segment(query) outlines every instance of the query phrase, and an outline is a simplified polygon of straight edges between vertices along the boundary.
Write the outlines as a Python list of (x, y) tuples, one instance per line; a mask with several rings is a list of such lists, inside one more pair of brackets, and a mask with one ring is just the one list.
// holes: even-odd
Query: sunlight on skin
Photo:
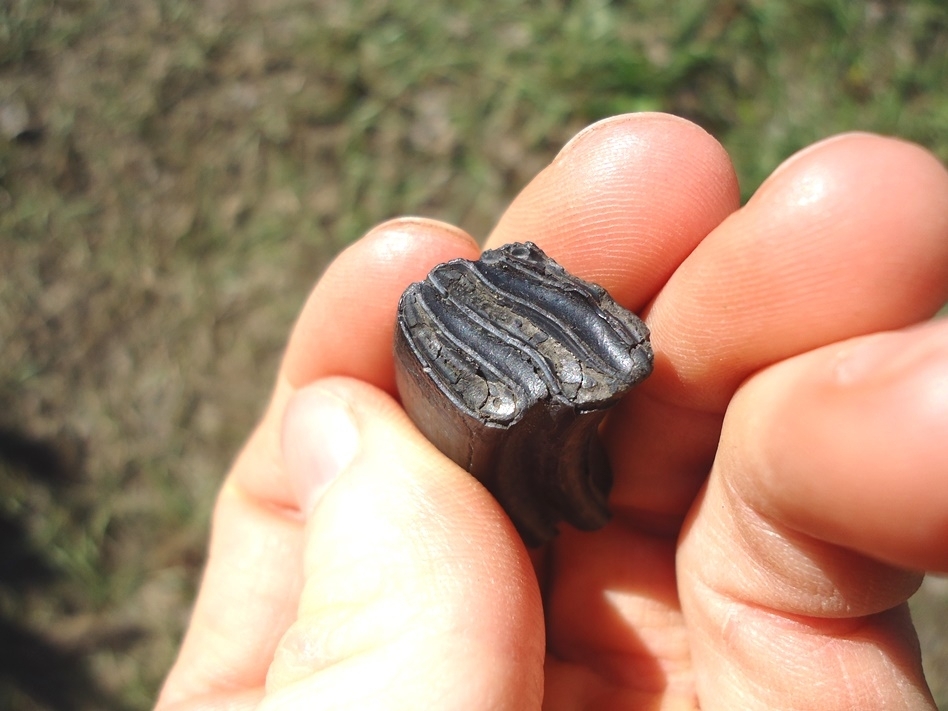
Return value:
[[(835, 507), (854, 486), (848, 467), (820, 468), (821, 457), (851, 457), (838, 441), (801, 428), (814, 444), (803, 448), (779, 434), (836, 415), (804, 366), (838, 341), (927, 319), (948, 297), (948, 174), (926, 153), (907, 143), (860, 134), (827, 140), (781, 170), (740, 210), (736, 181), (724, 151), (708, 134), (678, 118), (647, 114), (613, 119), (580, 135), (514, 202), (490, 238), (491, 245), (528, 236), (578, 276), (604, 283), (624, 305), (645, 309), (658, 353), (655, 376), (610, 416), (606, 437), (616, 474), (616, 511), (612, 522), (595, 534), (565, 529), (546, 552), (539, 580), (509, 521), (482, 487), (427, 444), (391, 397), (392, 316), (399, 293), (436, 263), (477, 250), (470, 238), (435, 223), (409, 220), (382, 225), (340, 257), (314, 291), (293, 333), (280, 380), (287, 384), (234, 469), (231, 486), (276, 518), (281, 507), (335, 476), (301, 526), (298, 512), (270, 530), (275, 545), (248, 549), (254, 559), (228, 568), (229, 541), (242, 521), (232, 499), (222, 496), (208, 570), (192, 626), (159, 708), (189, 708), (188, 699), (217, 697), (221, 706), (247, 689), (220, 684), (244, 669), (246, 687), (262, 686), (269, 669), (269, 707), (536, 709), (544, 687), (546, 709), (695, 709), (711, 709), (860, 708), (876, 692), (902, 708), (928, 708), (910, 623), (901, 606), (919, 580), (854, 551), (876, 524)], [(337, 459), (317, 453), (332, 442), (339, 399), (359, 427), (359, 451), (341, 473)], [(948, 564), (931, 553), (932, 538), (889, 528), (889, 560)], [(895, 380), (906, 428), (942, 415), (911, 397), (926, 380)], [(893, 472), (883, 457), (861, 483), (866, 512), (885, 503)], [(232, 575), (252, 569), (282, 595), (229, 610), (255, 583)], [(282, 411), (292, 401), (287, 418), (314, 418), (282, 446), (314, 451), (281, 452)], [(873, 428), (866, 406), (846, 409), (852, 440)], [(944, 468), (924, 450), (915, 465), (920, 490)], [(236, 653), (207, 658), (207, 644), (233, 634), (245, 641)], [(928, 495), (913, 510), (936, 529), (942, 500)], [(268, 550), (299, 551), (307, 566), (302, 573), (266, 556)], [(335, 623), (318, 612), (340, 600), (363, 601)], [(386, 571), (380, 584), (345, 574), (353, 564)], [(813, 499), (813, 481), (837, 488), (843, 496)], [(780, 466), (761, 469), (761, 443), (767, 441)], [(311, 634), (332, 636), (333, 654), (306, 639)], [(805, 683), (784, 673), (791, 660), (808, 671)], [(260, 629), (252, 620), (276, 621), (283, 629)]]

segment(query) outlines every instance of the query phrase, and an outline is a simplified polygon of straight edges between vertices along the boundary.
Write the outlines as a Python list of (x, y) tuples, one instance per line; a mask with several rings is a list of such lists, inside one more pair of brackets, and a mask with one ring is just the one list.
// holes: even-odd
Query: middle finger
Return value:
[(835, 341), (880, 330), (896, 329), (931, 317), (948, 297), (948, 174), (931, 155), (911, 143), (867, 134), (847, 134), (823, 142), (790, 159), (766, 182), (748, 204), (725, 220), (685, 259), (651, 305), (647, 317), (656, 354), (656, 369), (639, 396), (622, 402), (610, 433), (616, 477), (612, 508), (674, 532), (708, 472), (725, 408), (740, 382), (769, 364)]

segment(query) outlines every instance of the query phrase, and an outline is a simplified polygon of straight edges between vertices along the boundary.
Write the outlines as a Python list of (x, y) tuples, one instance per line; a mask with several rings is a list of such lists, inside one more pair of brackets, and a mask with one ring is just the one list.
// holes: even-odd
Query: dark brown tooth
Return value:
[(608, 462), (598, 437), (598, 427), (610, 406), (651, 373), (653, 359), (648, 329), (638, 317), (618, 305), (603, 288), (572, 276), (529, 241), (484, 252), (478, 261), (454, 260), (435, 267), (424, 281), (410, 285), (399, 302), (395, 340), (396, 376), (403, 405), (417, 426), (440, 450), (479, 479), (503, 506), (528, 545), (537, 546), (552, 538), (561, 519), (582, 530), (596, 530), (608, 521), (607, 497), (613, 481)]

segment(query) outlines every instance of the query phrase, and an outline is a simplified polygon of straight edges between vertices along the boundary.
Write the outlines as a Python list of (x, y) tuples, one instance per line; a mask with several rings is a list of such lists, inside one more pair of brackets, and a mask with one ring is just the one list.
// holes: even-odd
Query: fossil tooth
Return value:
[(651, 373), (653, 358), (648, 329), (639, 318), (616, 303), (603, 288), (572, 276), (531, 242), (511, 244), (484, 252), (478, 261), (454, 260), (434, 267), (425, 280), (410, 285), (400, 299), (396, 324), (395, 347), (397, 384), (404, 407), (419, 429), (444, 453), (479, 479), (503, 506), (528, 545), (535, 546), (551, 540), (561, 519), (582, 530), (596, 530), (608, 521), (607, 497), (613, 481), (609, 464), (598, 437), (598, 427), (610, 406)]

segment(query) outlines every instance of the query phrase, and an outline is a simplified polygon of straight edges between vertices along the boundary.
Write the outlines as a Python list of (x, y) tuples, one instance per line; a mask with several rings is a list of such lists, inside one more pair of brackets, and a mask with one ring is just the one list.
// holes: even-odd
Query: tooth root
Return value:
[(424, 281), (410, 285), (399, 302), (395, 339), (396, 375), (403, 406), (419, 428), (440, 450), (479, 479), (506, 510), (526, 542), (533, 547), (553, 538), (560, 520), (584, 530), (596, 530), (609, 520), (607, 500), (612, 481), (607, 458), (598, 438), (598, 426), (610, 406), (651, 373), (653, 358), (647, 327), (637, 316), (619, 306), (602, 288), (572, 276), (529, 241), (484, 252), (478, 261), (454, 260), (435, 267)]

